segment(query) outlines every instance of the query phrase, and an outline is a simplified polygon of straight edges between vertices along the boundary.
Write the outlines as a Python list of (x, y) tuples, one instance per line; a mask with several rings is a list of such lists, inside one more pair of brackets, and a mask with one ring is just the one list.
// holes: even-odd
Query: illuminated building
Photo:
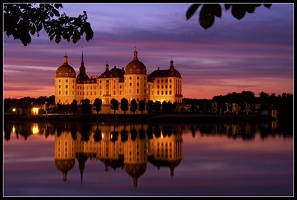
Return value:
[(125, 68), (116, 68), (118, 67), (109, 68), (108, 64), (105, 65), (105, 71), (98, 76), (88, 76), (84, 64), (83, 54), (82, 52), (81, 65), (77, 76), (73, 67), (68, 64), (68, 56), (64, 55), (64, 63), (56, 70), (55, 83), (55, 104), (71, 104), (75, 99), (79, 103), (84, 99), (89, 99), (91, 104), (93, 104), (95, 99), (97, 98), (101, 99), (103, 104), (110, 104), (110, 100), (114, 98), (120, 102), (122, 98), (126, 98), (130, 104), (132, 99), (134, 99), (138, 102), (143, 99), (146, 104), (148, 100), (164, 102), (163, 101), (174, 103), (182, 103), (182, 77), (178, 70), (175, 69), (173, 60), (171, 60), (169, 68), (164, 70), (158, 69), (149, 74), (147, 74), (146, 66), (138, 59), (138, 53), (135, 49), (133, 53), (133, 60), (128, 63)]
[(75, 143), (73, 140), (70, 132), (66, 133), (59, 134), (57, 131), (55, 134), (54, 149), (54, 153), (55, 165), (62, 173), (63, 182), (67, 180), (67, 173), (74, 167), (75, 161)]
[(76, 129), (75, 126), (66, 128), (61, 131), (56, 130), (55, 134), (54, 149), (54, 155), (56, 168), (62, 172), (63, 181), (67, 181), (67, 173), (73, 168), (76, 161), (80, 170), (81, 184), (82, 184), (86, 162), (101, 160), (105, 167), (104, 169), (107, 174), (109, 168), (115, 169), (122, 168), (132, 179), (133, 186), (137, 188), (138, 181), (145, 173), (147, 169), (147, 164), (149, 163), (158, 168), (166, 168), (170, 170), (170, 176), (174, 176), (174, 169), (181, 163), (183, 151), (182, 146), (183, 141), (181, 132), (166, 128), (160, 127), (151, 127), (153, 131), (150, 138), (147, 133), (149, 129), (148, 125), (141, 124), (121, 125), (104, 124), (99, 126), (97, 125), (87, 126)]

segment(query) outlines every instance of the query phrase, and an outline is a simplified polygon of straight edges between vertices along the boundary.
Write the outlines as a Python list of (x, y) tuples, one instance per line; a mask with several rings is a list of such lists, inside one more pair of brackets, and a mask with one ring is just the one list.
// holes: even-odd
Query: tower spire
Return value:
[(83, 54), (83, 46), (82, 48), (82, 52), (81, 65), (83, 66), (84, 65)]
[(135, 47), (133, 60), (135, 61), (138, 60), (138, 53), (136, 49), (136, 45)]
[(173, 63), (174, 65), (174, 62), (171, 56), (170, 67), (170, 68), (172, 71), (174, 67)]

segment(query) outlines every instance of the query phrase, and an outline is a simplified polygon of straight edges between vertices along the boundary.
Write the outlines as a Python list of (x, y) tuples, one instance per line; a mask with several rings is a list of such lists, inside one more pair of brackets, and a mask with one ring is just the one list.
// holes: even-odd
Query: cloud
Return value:
[[(58, 44), (50, 40), (44, 33), (39, 37), (34, 36), (31, 43), (25, 48), (19, 41), (4, 37), (4, 90), (10, 90), (14, 81), (18, 80), (19, 85), (37, 84), (40, 80), (40, 85), (48, 88), (54, 87), (53, 82), (55, 70), (63, 63), (63, 57), (66, 53), (69, 58), (69, 63), (78, 73), (81, 62), (82, 50), (84, 55), (84, 63), (88, 75), (99, 75), (104, 72), (106, 62), (112, 67), (124, 68), (133, 58), (133, 50), (137, 48), (139, 60), (146, 64), (148, 74), (158, 68), (168, 69), (172, 57), (175, 68), (180, 71), (183, 78), (183, 87), (184, 97), (193, 96), (199, 98), (210, 97), (216, 95), (215, 91), (227, 91), (231, 80), (235, 80), (229, 90), (252, 89), (271, 93), (276, 90), (280, 91), (292, 92), (293, 76), (293, 10), (291, 4), (273, 4), (271, 8), (258, 7), (254, 14), (248, 14), (241, 20), (234, 19), (229, 11), (223, 11), (222, 18), (217, 18), (213, 26), (209, 29), (205, 30), (199, 25), (197, 12), (190, 20), (186, 20), (185, 13), (190, 4), (63, 4), (65, 13), (71, 16), (78, 16), (85, 9), (94, 32), (94, 38), (87, 42), (84, 37), (75, 44), (71, 42), (62, 41)], [(210, 88), (208, 92), (199, 93)], [(274, 85), (274, 89), (268, 85)], [(197, 92), (193, 92), (194, 87)]]

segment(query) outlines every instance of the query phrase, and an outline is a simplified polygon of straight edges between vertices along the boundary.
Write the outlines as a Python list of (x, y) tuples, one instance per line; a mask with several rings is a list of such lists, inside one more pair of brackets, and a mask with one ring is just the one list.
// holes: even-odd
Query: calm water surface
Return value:
[(249, 123), (169, 124), (87, 124), (58, 122), (50, 123), (5, 123), (4, 132), (4, 173), (3, 184), (4, 196), (293, 196), (293, 133), (285, 133), (274, 123)]

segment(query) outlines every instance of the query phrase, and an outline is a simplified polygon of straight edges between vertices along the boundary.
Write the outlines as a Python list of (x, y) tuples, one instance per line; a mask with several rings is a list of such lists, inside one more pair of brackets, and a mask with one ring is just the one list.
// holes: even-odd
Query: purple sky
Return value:
[(222, 7), (222, 18), (216, 18), (213, 26), (205, 31), (198, 23), (198, 12), (190, 20), (186, 20), (185, 14), (191, 4), (89, 4), (83, 4), (63, 4), (63, 9), (59, 9), (61, 13), (65, 12), (68, 16), (76, 17), (86, 11), (94, 33), (93, 39), (87, 42), (85, 36), (75, 44), (63, 41), (58, 44), (51, 40), (44, 33), (39, 37), (33, 36), (30, 44), (26, 47), (19, 41), (5, 35), (3, 40), (4, 76), (4, 98), (21, 98), (27, 96), (34, 97), (54, 95), (54, 79), (56, 69), (63, 64), (63, 56), (67, 53), (69, 60), (69, 64), (78, 72), (80, 66), (82, 49), (84, 53), (84, 62), (87, 75), (99, 75), (104, 72), (107, 60), (110, 66), (125, 67), (133, 58), (133, 52), (136, 46), (139, 60), (146, 65), (148, 74), (158, 68), (163, 69), (169, 68), (171, 57), (174, 61), (174, 66), (181, 73), (183, 85), (182, 89), (184, 98), (205, 98), (209, 99), (217, 95), (225, 95), (231, 92), (253, 91), (256, 96), (262, 91), (272, 94), (293, 93), (293, 4), (273, 4), (269, 9), (263, 6), (256, 8), (255, 13), (251, 14), (247, 13), (243, 19), (238, 20), (231, 16), (231, 10), (227, 11)]

